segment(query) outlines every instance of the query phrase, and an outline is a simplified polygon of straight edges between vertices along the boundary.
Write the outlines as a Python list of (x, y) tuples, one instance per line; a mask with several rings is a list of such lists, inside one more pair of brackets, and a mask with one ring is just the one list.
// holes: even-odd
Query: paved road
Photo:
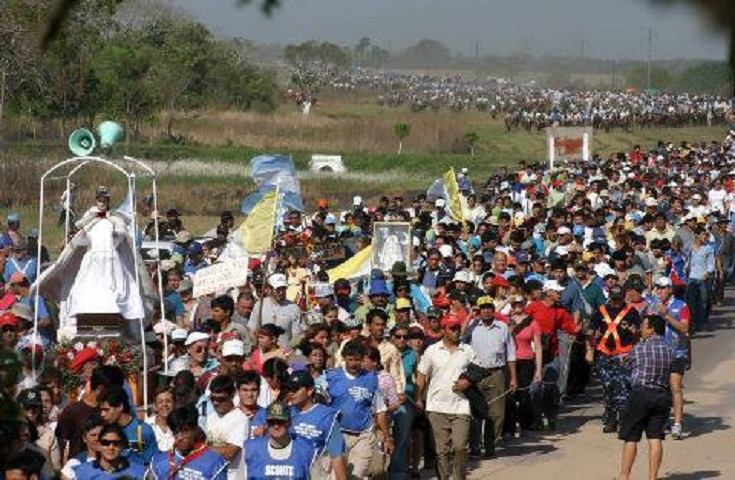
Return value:
[[(685, 376), (685, 410), (684, 427), (687, 436), (681, 441), (667, 440), (664, 444), (665, 453), (660, 478), (668, 480), (735, 479), (735, 370), (735, 300), (730, 292), (728, 304), (714, 311), (712, 321), (713, 331), (700, 334), (693, 339), (693, 367)], [(469, 478), (490, 478), (494, 480), (597, 480), (609, 480), (617, 477), (622, 444), (611, 434), (603, 435), (600, 417), (602, 412), (599, 387), (592, 386), (586, 399), (564, 407), (557, 434), (539, 434), (529, 438), (517, 439), (498, 449), (499, 458), (471, 463)], [(634, 479), (647, 479), (647, 446), (644, 440), (639, 447), (639, 453), (633, 474)]]

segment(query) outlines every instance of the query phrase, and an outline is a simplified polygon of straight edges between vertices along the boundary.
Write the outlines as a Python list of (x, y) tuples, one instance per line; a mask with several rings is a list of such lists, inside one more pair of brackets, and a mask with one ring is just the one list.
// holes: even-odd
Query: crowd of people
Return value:
[(457, 75), (442, 77), (391, 72), (375, 72), (365, 70), (322, 78), (323, 85), (335, 91), (362, 89), (374, 92), (380, 105), (397, 108), (407, 108), (415, 112), (426, 110), (449, 110), (453, 111), (476, 110), (489, 113), (493, 118), (504, 119), (508, 132), (518, 130), (539, 131), (548, 126), (590, 126), (604, 130), (658, 127), (673, 127), (726, 124), (732, 113), (732, 105), (729, 99), (719, 96), (612, 90), (571, 90), (547, 88), (531, 84), (520, 85), (504, 79), (473, 80)]
[[(185, 221), (174, 208), (159, 227), (174, 239), (172, 255), (161, 254), (149, 264), (152, 277), (161, 269), (163, 306), (145, 321), (151, 395), (148, 412), (131, 388), (131, 379), (89, 344), (71, 353), (70, 367), (79, 377), (78, 390), (66, 392), (46, 347), (54, 341), (55, 307), (40, 301), (39, 332), (32, 331), (35, 303), (30, 288), (39, 261), (33, 235), (22, 235), (19, 216), (10, 214), (0, 257), (4, 282), (2, 306), (0, 469), (5, 478), (151, 478), (155, 479), (376, 478), (419, 478), (422, 469), (433, 470), (440, 479), (466, 478), (469, 460), (503, 455), (504, 445), (561, 428), (560, 411), (596, 378), (603, 387), (601, 432), (620, 435), (628, 455), (619, 478), (628, 479), (636, 444), (645, 430), (652, 448), (652, 471), (657, 470), (665, 427), (675, 439), (686, 438), (682, 381), (691, 361), (690, 336), (709, 328), (710, 309), (722, 301), (735, 264), (735, 153), (731, 136), (725, 142), (668, 144), (558, 165), (552, 172), (541, 164), (520, 163), (517, 169), (504, 168), (481, 183), (463, 168), (457, 179), (462, 198), (431, 198), (421, 192), (410, 199), (382, 197), (372, 206), (356, 195), (350, 208), (340, 210), (322, 199), (313, 213), (291, 211), (283, 217), (270, 255), (250, 259), (248, 281), (227, 291), (197, 298), (193, 294), (196, 274), (216, 263), (234, 229), (234, 215), (225, 211), (213, 235), (201, 244), (184, 228)], [(368, 274), (335, 278), (329, 271), (335, 264), (316, 253), (320, 244), (342, 244), (347, 257), (370, 244), (375, 222), (399, 222), (412, 226), (405, 258)]]

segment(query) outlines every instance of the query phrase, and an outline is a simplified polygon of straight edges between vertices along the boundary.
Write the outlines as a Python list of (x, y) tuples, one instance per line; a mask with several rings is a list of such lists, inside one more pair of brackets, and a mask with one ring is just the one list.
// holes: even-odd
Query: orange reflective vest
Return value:
[[(601, 339), (598, 341), (596, 349), (603, 354), (610, 356), (622, 354), (630, 352), (634, 346), (632, 345), (623, 346), (618, 332), (618, 327), (622, 320), (633, 307), (630, 305), (626, 305), (612, 321), (605, 305), (599, 307), (603, 320), (606, 324), (607, 328)], [(614, 339), (615, 345), (615, 349), (609, 349), (607, 345), (607, 340), (611, 337)]]

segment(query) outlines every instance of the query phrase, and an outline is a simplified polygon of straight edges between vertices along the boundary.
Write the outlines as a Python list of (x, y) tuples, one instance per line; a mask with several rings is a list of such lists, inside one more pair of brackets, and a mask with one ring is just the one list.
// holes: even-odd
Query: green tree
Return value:
[(410, 63), (417, 66), (424, 67), (444, 66), (449, 64), (451, 60), (451, 53), (449, 49), (440, 42), (432, 39), (423, 39), (414, 46), (407, 49), (404, 54), (405, 59)]
[[(670, 89), (672, 86), (672, 76), (669, 71), (654, 65), (651, 67), (650, 78), (650, 87), (654, 89)], [(628, 85), (636, 88), (640, 90), (643, 90), (649, 87), (648, 82), (648, 71), (646, 66), (631, 68), (625, 74)]]
[(474, 157), (477, 144), (479, 140), (479, 135), (474, 131), (468, 131), (464, 136), (470, 154)]
[(403, 140), (409, 136), (411, 131), (410, 124), (406, 123), (398, 123), (393, 126), (393, 132), (396, 137), (398, 141), (398, 149), (397, 153), (399, 156), (402, 152), (403, 146)]
[(727, 63), (721, 62), (710, 61), (701, 63), (685, 70), (676, 76), (673, 81), (674, 88), (678, 91), (696, 93), (702, 93), (718, 95), (728, 95), (730, 92), (731, 72)]

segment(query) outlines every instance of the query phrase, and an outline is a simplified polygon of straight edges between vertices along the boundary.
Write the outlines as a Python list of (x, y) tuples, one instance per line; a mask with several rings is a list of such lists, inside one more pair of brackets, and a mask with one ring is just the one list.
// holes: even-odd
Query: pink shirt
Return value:
[(535, 354), (532, 346), (534, 337), (541, 334), (541, 329), (538, 323), (533, 319), (530, 324), (522, 330), (516, 334), (514, 334), (516, 345), (516, 360), (531, 360), (535, 358)]

